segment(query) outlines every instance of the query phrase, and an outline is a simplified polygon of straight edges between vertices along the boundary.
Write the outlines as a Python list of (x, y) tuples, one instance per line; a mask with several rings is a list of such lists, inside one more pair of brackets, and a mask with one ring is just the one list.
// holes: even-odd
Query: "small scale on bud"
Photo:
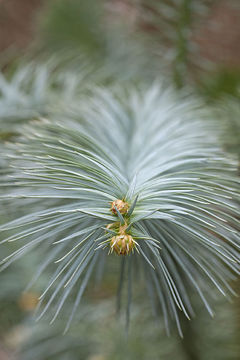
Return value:
[(114, 229), (119, 228), (119, 222), (113, 222), (115, 223), (111, 223), (106, 226), (106, 229), (112, 230), (116, 230)]
[(122, 215), (123, 215), (127, 213), (129, 208), (129, 204), (126, 202), (122, 200), (118, 200), (120, 199), (113, 201), (111, 204), (111, 211), (115, 214), (117, 214), (117, 212), (115, 208), (115, 206)]
[(110, 242), (110, 246), (112, 250), (113, 251), (119, 255), (126, 255), (130, 253), (134, 248), (135, 247), (135, 243), (131, 235), (124, 234), (122, 235), (118, 235), (113, 237)]

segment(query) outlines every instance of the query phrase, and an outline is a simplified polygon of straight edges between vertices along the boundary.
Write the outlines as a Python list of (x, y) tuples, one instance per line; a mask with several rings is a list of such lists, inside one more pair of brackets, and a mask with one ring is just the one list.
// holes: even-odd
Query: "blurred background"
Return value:
[[(69, 100), (87, 90), (91, 83), (100, 84), (118, 83), (129, 81), (151, 83), (164, 78), (181, 91), (191, 92), (200, 97), (212, 108), (212, 113), (225, 123), (226, 131), (222, 143), (224, 148), (240, 160), (240, 0), (32, 0), (0, 0), (0, 142), (14, 141), (22, 124), (39, 115), (47, 115), (51, 107), (60, 106), (61, 99)], [(212, 320), (197, 300), (193, 299), (198, 315), (191, 321), (182, 318), (184, 337), (182, 341), (176, 332), (167, 338), (162, 321), (155, 321), (148, 302), (136, 291), (137, 305), (133, 307), (130, 329), (127, 335), (124, 331), (124, 316), (120, 313), (116, 321), (115, 293), (116, 289), (114, 270), (110, 270), (100, 286), (96, 285), (88, 289), (78, 317), (66, 335), (62, 334), (67, 315), (63, 312), (56, 322), (50, 326), (48, 317), (36, 323), (32, 318), (45, 282), (43, 277), (29, 290), (23, 291), (31, 280), (37, 251), (30, 256), (19, 260), (0, 274), (0, 360), (115, 360), (126, 359), (163, 360), (167, 359), (188, 360), (240, 360), (240, 301), (237, 297), (231, 300), (217, 297), (214, 306), (216, 314)], [(240, 286), (237, 281), (232, 284), (238, 295)], [(11, 209), (6, 209), (6, 217), (11, 215)], [(1, 252), (9, 250), (1, 247)], [(3, 164), (0, 157), (0, 169)]]

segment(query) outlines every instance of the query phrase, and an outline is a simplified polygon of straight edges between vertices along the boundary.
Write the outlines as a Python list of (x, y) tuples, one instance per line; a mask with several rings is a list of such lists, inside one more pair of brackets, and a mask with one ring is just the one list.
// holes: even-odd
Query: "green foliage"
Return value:
[(224, 126), (224, 131), (222, 135), (222, 142), (225, 149), (229, 152), (236, 155), (240, 167), (240, 109), (239, 100), (234, 97), (225, 97), (224, 102), (220, 101), (216, 102), (216, 116), (221, 122)]
[[(97, 88), (91, 92), (91, 96), (82, 96), (63, 111), (52, 113), (49, 119), (41, 119), (24, 128), (18, 144), (9, 146), (12, 170), (8, 170), (11, 177), (1, 176), (1, 189), (8, 188), (8, 194), (3, 193), (1, 197), (4, 202), (11, 204), (13, 219), (0, 227), (7, 242), (19, 242), (19, 248), (2, 261), (2, 270), (32, 249), (40, 248), (39, 267), (36, 278), (49, 266), (53, 273), (41, 298), (40, 318), (52, 304), (55, 308), (54, 322), (69, 295), (75, 293), (75, 301), (68, 321), (67, 328), (75, 314), (86, 287), (97, 265), (103, 267), (112, 234), (104, 230), (108, 224), (119, 221), (119, 214), (111, 213), (109, 202), (124, 198), (131, 206), (138, 195), (134, 210), (122, 217), (127, 225), (126, 233), (133, 237), (136, 243), (136, 252), (123, 258), (121, 274), (127, 271), (128, 285), (127, 318), (130, 314), (132, 287), (137, 280), (135, 270), (136, 265), (144, 273), (148, 290), (154, 306), (162, 308), (165, 326), (169, 332), (170, 322), (175, 321), (181, 335), (178, 313), (180, 309), (188, 318), (194, 314), (189, 295), (197, 292), (211, 315), (212, 310), (206, 298), (211, 292), (213, 285), (224, 295), (233, 293), (227, 282), (235, 277), (232, 272), (238, 272), (239, 224), (237, 220), (238, 208), (235, 202), (239, 197), (239, 179), (236, 175), (236, 165), (230, 157), (226, 157), (218, 144), (219, 140), (215, 121), (204, 119), (208, 116), (199, 102), (183, 95), (179, 96), (170, 89), (164, 90), (162, 86), (140, 89), (130, 86), (126, 88)], [(122, 281), (120, 277), (119, 297), (121, 292)], [(51, 267), (55, 260), (55, 270)]]
[(209, 101), (224, 100), (225, 103), (225, 97), (230, 96), (234, 97), (239, 98), (240, 78), (240, 71), (236, 69), (223, 69), (225, 68), (216, 70), (209, 74), (209, 73), (205, 74), (199, 82), (198, 86), (201, 94), (204, 97)]
[[(130, 38), (135, 45), (139, 44), (142, 50), (141, 58), (145, 52), (155, 68), (159, 65), (159, 69), (164, 68), (162, 74), (167, 72), (169, 76), (178, 88), (180, 88), (188, 84), (196, 81), (196, 74), (200, 73), (202, 77), (203, 71), (209, 68), (209, 62), (204, 59), (201, 55), (194, 39), (194, 32), (198, 25), (208, 15), (215, 0), (204, 0), (200, 1), (196, 0), (141, 0), (136, 2), (131, 0), (123, 2), (135, 15), (131, 30), (127, 35), (128, 39)], [(124, 14), (120, 15), (120, 22), (129, 24), (131, 17), (126, 9)], [(133, 45), (133, 49), (126, 50), (126, 56), (129, 51), (134, 53), (135, 48)], [(119, 26), (118, 32), (125, 32)], [(137, 62), (139, 60), (137, 54), (135, 56)]]
[(137, 77), (145, 77), (150, 76), (153, 80), (160, 71), (162, 76), (166, 72), (179, 88), (188, 83), (192, 69), (206, 68), (207, 63), (202, 57), (200, 62), (198, 50), (192, 39), (193, 28), (208, 12), (215, 0), (180, 0), (170, 0), (111, 1), (96, 1), (60, 0), (47, 4), (42, 14), (39, 18), (39, 41), (37, 47), (52, 52), (65, 52), (73, 49), (79, 53), (86, 53), (96, 60), (103, 59), (107, 63), (108, 71), (115, 73), (122, 77), (133, 73)]
[(74, 0), (59, 0), (45, 5), (45, 9), (39, 18), (41, 38), (42, 46), (52, 51), (62, 49), (74, 48), (92, 55), (98, 55), (103, 54), (106, 50), (106, 45), (104, 39), (104, 20), (102, 17), (101, 1), (89, 0), (81, 0), (81, 2)]

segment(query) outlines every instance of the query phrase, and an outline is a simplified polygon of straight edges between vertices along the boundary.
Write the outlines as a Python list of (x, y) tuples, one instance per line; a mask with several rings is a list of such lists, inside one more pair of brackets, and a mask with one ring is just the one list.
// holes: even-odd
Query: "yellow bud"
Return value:
[(126, 214), (129, 208), (129, 204), (126, 202), (122, 200), (118, 200), (120, 199), (113, 201), (111, 204), (111, 210), (115, 215), (117, 212), (115, 208), (115, 206), (122, 215)]
[(131, 235), (123, 234), (124, 235), (119, 235), (115, 236), (111, 239), (110, 244), (111, 249), (119, 255), (126, 255), (130, 253), (134, 248), (135, 247), (135, 243)]

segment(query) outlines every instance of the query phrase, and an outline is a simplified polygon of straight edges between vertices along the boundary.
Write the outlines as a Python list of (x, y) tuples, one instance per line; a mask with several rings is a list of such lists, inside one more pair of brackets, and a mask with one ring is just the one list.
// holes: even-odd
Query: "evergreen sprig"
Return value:
[(1, 226), (2, 233), (6, 234), (3, 242), (26, 242), (2, 261), (2, 270), (34, 248), (40, 248), (42, 252), (34, 281), (55, 261), (55, 268), (40, 299), (40, 318), (51, 305), (55, 304), (55, 320), (68, 297), (74, 292), (75, 298), (67, 328), (75, 314), (91, 275), (104, 260), (106, 254), (113, 250), (123, 258), (121, 274), (127, 266), (128, 287), (127, 313), (129, 317), (132, 286), (139, 278), (134, 270), (135, 264), (144, 272), (148, 291), (155, 305), (162, 308), (165, 325), (168, 330), (171, 319), (175, 321), (181, 335), (178, 313), (180, 309), (189, 319), (194, 313), (190, 300), (191, 292), (197, 292), (211, 315), (213, 312), (207, 299), (213, 285), (225, 296), (233, 292), (228, 283), (239, 270), (239, 223), (238, 219), (239, 179), (236, 175), (236, 163), (224, 154), (219, 144), (216, 122), (206, 118), (207, 114), (196, 99), (179, 96), (172, 90), (156, 85), (147, 90), (131, 87), (127, 89), (100, 88), (93, 91), (91, 97), (86, 96), (62, 114), (56, 114), (50, 119), (41, 119), (24, 128), (23, 133), (17, 144), (9, 145), (8, 153), (11, 160), (10, 174), (1, 178), (2, 201), (10, 204), (15, 218)]

